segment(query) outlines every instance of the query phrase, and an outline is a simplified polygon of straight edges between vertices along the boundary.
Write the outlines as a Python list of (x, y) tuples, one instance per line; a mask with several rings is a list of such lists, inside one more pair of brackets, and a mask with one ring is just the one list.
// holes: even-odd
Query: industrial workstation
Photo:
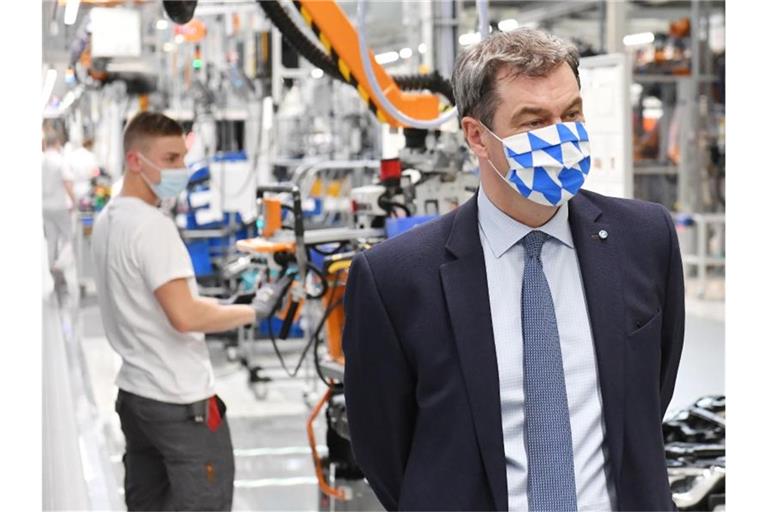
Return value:
[(45, 0), (42, 7), (43, 115), (40, 121), (43, 210), (43, 508), (47, 510), (725, 510), (725, 1), (671, 0), (584, 1), (490, 0)]

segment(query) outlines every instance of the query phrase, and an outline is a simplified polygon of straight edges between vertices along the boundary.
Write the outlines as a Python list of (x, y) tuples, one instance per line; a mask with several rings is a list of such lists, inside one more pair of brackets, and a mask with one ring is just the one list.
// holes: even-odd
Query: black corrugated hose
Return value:
[(343, 80), (341, 73), (334, 64), (331, 58), (320, 49), (296, 26), (291, 18), (284, 10), (279, 2), (274, 0), (257, 0), (262, 9), (269, 19), (280, 31), (283, 36), (295, 50), (317, 67), (330, 76), (336, 79)]
[[(292, 19), (285, 11), (279, 2), (272, 0), (257, 0), (263, 11), (295, 50), (314, 65), (333, 78), (345, 82), (343, 77), (330, 56), (318, 47), (297, 27)], [(452, 106), (455, 102), (450, 81), (440, 75), (436, 70), (430, 74), (424, 75), (419, 74), (394, 76), (392, 78), (401, 90), (418, 90), (425, 89), (443, 95)]]
[(417, 90), (426, 89), (436, 93), (440, 93), (448, 100), (451, 105), (455, 104), (452, 87), (450, 81), (441, 76), (436, 70), (429, 74), (400, 75), (392, 77), (401, 90)]

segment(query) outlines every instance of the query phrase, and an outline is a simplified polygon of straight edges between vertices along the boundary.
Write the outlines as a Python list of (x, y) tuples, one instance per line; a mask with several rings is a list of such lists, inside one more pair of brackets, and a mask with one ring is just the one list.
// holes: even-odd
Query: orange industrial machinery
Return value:
[[(326, 69), (355, 88), (363, 101), (380, 122), (396, 127), (403, 126), (385, 111), (374, 97), (373, 90), (365, 75), (363, 62), (359, 49), (357, 32), (343, 11), (334, 0), (294, 0), (294, 4), (325, 50), (325, 54), (318, 48), (313, 49), (321, 54), (317, 57), (327, 65)], [(270, 255), (287, 252), (294, 256), (299, 268), (306, 267), (306, 251), (300, 200), (297, 188), (290, 192), (294, 194), (293, 207), (296, 224), (292, 233), (282, 233), (282, 208), (278, 199), (263, 197), (263, 191), (289, 193), (276, 187), (260, 187), (257, 197), (261, 199), (263, 227), (259, 238), (237, 242), (237, 247), (240, 251)], [(329, 359), (343, 368), (342, 332), (344, 321), (344, 311), (340, 303), (345, 291), (346, 279), (352, 256), (341, 257), (327, 259), (326, 279), (333, 282), (322, 298), (327, 314), (324, 327)], [(375, 59), (373, 52), (368, 49), (368, 57), (379, 85), (387, 98), (399, 111), (412, 118), (429, 121), (439, 115), (441, 107), (439, 96), (433, 93), (417, 92), (405, 92)], [(352, 497), (345, 488), (331, 486), (326, 479), (314, 436), (313, 423), (333, 394), (333, 379), (331, 385), (313, 409), (306, 426), (315, 469), (321, 491), (328, 496), (340, 500), (348, 500)], [(259, 1), (264, 10), (278, 27), (285, 15), (278, 4)], [(299, 286), (303, 286), (305, 274), (300, 276)]]
[[(279, 253), (288, 253), (298, 256), (300, 251), (304, 251), (303, 228), (301, 222), (300, 202), (294, 202), (294, 214), (298, 216), (292, 240), (281, 236), (280, 230), (282, 223), (282, 206), (279, 199), (272, 197), (260, 197), (262, 207), (263, 237), (238, 241), (235, 247), (242, 252), (274, 256)], [(344, 296), (347, 273), (352, 261), (349, 258), (333, 257), (326, 271), (326, 278), (334, 280), (321, 299), (327, 312), (325, 320), (326, 342), (329, 358), (343, 367), (344, 361), (342, 346), (342, 332), (344, 321), (344, 312), (340, 302)], [(332, 395), (333, 388), (329, 387), (321, 399), (314, 407), (306, 425), (313, 461), (320, 490), (328, 496), (340, 500), (347, 500), (352, 498), (345, 489), (333, 487), (328, 483), (323, 470), (321, 457), (318, 453), (313, 427), (313, 423)], [(304, 301), (303, 297), (291, 314), (289, 303), (278, 316), (289, 323), (302, 308)], [(302, 280), (293, 287), (303, 287)], [(297, 195), (298, 191), (295, 187), (292, 192)], [(279, 187), (273, 187), (273, 191), (277, 191)], [(260, 196), (264, 190), (259, 190)]]
[[(373, 96), (373, 91), (364, 73), (362, 59), (358, 48), (357, 33), (344, 12), (334, 0), (298, 0), (294, 3), (335, 63), (344, 79), (355, 87), (363, 100), (381, 122), (396, 126), (403, 126), (383, 110)], [(403, 92), (388, 73), (375, 60), (373, 52), (369, 50), (369, 56), (377, 80), (388, 99), (402, 112), (414, 118), (425, 120), (434, 119), (439, 113), (439, 100), (436, 95), (429, 93), (415, 93)]]

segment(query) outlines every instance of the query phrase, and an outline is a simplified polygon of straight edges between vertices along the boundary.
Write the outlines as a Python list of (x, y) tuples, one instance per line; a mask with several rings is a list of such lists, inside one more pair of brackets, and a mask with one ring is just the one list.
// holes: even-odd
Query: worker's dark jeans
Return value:
[(233, 495), (234, 469), (234, 458), (229, 428), (225, 417), (215, 433), (211, 431), (205, 422), (197, 422), (190, 415), (189, 406), (166, 403), (145, 398), (120, 390), (116, 404), (126, 442), (126, 452), (123, 458), (125, 470), (125, 497), (128, 510), (203, 510), (212, 511), (231, 510)]

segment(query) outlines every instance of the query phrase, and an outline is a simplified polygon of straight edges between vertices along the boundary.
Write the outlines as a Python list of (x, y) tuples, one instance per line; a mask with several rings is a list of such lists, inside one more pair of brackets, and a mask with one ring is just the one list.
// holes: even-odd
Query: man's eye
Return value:
[(566, 117), (570, 119), (577, 118), (580, 116), (580, 111), (572, 111), (567, 114), (566, 113)]
[(533, 128), (537, 127), (542, 125), (542, 120), (533, 120), (526, 123), (526, 126)]

